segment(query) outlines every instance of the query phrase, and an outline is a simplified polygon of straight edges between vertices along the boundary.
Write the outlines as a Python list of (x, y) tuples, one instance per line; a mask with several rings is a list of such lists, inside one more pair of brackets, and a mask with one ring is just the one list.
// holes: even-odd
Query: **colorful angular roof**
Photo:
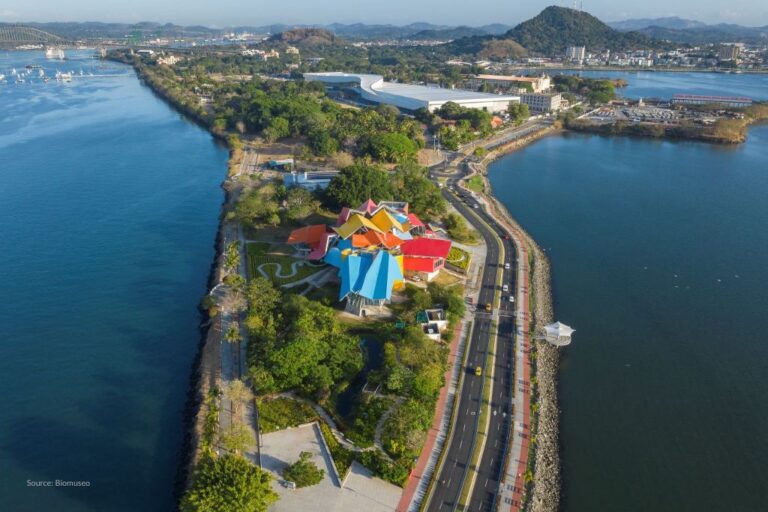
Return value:
[(364, 216), (358, 213), (353, 213), (349, 218), (342, 226), (332, 228), (338, 233), (341, 238), (346, 239), (358, 231), (363, 228), (383, 233), (384, 231)]
[(337, 227), (341, 226), (347, 221), (349, 217), (351, 212), (350, 208), (346, 207), (343, 207), (337, 219), (336, 226)]
[(294, 244), (303, 243), (313, 247), (317, 246), (320, 242), (324, 233), (326, 233), (326, 227), (323, 223), (318, 225), (313, 225), (307, 226), (293, 230), (290, 234), (287, 241), (288, 244)]
[(358, 292), (361, 296), (374, 300), (390, 300), (395, 281), (402, 280), (403, 276), (402, 272), (395, 256), (386, 251), (379, 251), (376, 255), (366, 272), (361, 287)]
[(377, 206), (375, 202), (371, 199), (370, 198), (356, 209), (359, 210), (357, 211), (364, 212), (370, 215), (371, 214), (376, 210)]
[(386, 232), (396, 229), (400, 231), (407, 231), (400, 222), (391, 215), (385, 208), (380, 209), (369, 219), (380, 228)]
[(321, 237), (317, 245), (313, 249), (308, 256), (309, 261), (310, 259), (315, 261), (323, 259), (327, 252), (332, 238), (335, 237), (335, 234), (328, 232), (324, 232)]
[(449, 252), (451, 245), (451, 240), (432, 238), (416, 238), (405, 242), (400, 247), (403, 254), (409, 256), (435, 258), (446, 258)]
[(410, 223), (412, 227), (423, 227), (425, 226), (423, 222), (414, 214), (413, 213), (409, 213), (407, 217), (408, 222)]

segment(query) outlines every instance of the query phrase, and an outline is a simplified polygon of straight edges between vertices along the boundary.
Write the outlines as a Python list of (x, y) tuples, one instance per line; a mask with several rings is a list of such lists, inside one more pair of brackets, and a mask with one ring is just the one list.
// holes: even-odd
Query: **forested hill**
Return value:
[(342, 43), (342, 40), (326, 29), (316, 28), (296, 28), (294, 29), (285, 31), (275, 35), (268, 40), (271, 42), (281, 42), (305, 47), (310, 46), (329, 46)]
[(613, 29), (595, 17), (582, 11), (550, 5), (537, 16), (518, 25), (506, 33), (505, 38), (513, 39), (529, 51), (545, 55), (561, 55), (568, 46), (584, 46), (592, 50), (604, 49), (621, 50), (658, 47), (661, 43), (637, 32), (621, 32)]

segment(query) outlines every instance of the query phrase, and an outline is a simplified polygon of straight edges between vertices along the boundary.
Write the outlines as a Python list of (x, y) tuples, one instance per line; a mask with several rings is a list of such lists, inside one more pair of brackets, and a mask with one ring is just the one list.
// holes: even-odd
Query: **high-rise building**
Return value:
[(582, 62), (585, 60), (586, 54), (584, 46), (571, 46), (566, 49), (566, 59), (571, 61), (575, 61)]
[(722, 45), (719, 49), (718, 56), (720, 61), (734, 61), (738, 59), (740, 51), (740, 47), (736, 45)]

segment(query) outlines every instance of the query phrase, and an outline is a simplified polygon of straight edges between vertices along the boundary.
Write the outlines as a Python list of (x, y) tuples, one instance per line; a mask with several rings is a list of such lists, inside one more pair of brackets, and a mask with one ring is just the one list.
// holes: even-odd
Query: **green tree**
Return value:
[(263, 135), (268, 142), (273, 142), (290, 135), (290, 124), (288, 120), (282, 117), (274, 117), (269, 120), (268, 126), (263, 131)]
[(461, 216), (452, 212), (443, 217), (443, 224), (449, 237), (453, 240), (460, 242), (475, 242), (477, 239), (477, 235), (475, 231), (470, 229), (465, 219)]
[(278, 225), (280, 221), (279, 212), (279, 205), (276, 196), (276, 190), (274, 184), (270, 183), (243, 194), (240, 198), (234, 210), (235, 218), (248, 225), (254, 227), (259, 227), (265, 225)]
[(387, 162), (402, 162), (415, 160), (418, 149), (417, 143), (405, 134), (392, 132), (370, 134), (367, 138), (365, 146), (365, 151), (375, 159)]
[(311, 192), (299, 187), (293, 187), (286, 192), (285, 207), (285, 214), (287, 219), (294, 221), (303, 219), (316, 212), (320, 205), (320, 203)]
[(393, 193), (389, 174), (379, 167), (360, 164), (356, 164), (344, 169), (332, 179), (326, 191), (325, 197), (329, 206), (335, 209), (339, 209), (346, 206), (355, 208), (370, 198), (376, 201), (393, 199)]
[(245, 424), (238, 422), (233, 422), (228, 429), (220, 434), (220, 444), (227, 452), (238, 454), (246, 451), (254, 446), (255, 442), (255, 438), (253, 432)]
[(181, 512), (266, 512), (269, 506), (277, 500), (277, 495), (271, 490), (269, 474), (239, 456), (224, 455), (220, 457), (205, 456), (200, 462), (195, 470), (190, 487), (181, 500), (180, 508)]
[(312, 453), (304, 451), (300, 453), (300, 458), (296, 462), (284, 469), (282, 473), (284, 478), (289, 481), (294, 482), (298, 488), (306, 487), (315, 485), (321, 482), (324, 476), (324, 470), (318, 468), (316, 464), (312, 461)]
[(235, 379), (224, 383), (222, 389), (224, 396), (231, 401), (233, 412), (237, 415), (245, 405), (254, 399), (254, 394), (246, 383), (239, 379)]
[(529, 106), (527, 104), (515, 102), (510, 102), (508, 108), (508, 113), (514, 123), (518, 125), (527, 120), (530, 116)]
[(446, 203), (438, 186), (433, 182), (429, 180), (426, 169), (414, 163), (401, 164), (394, 173), (393, 180), (394, 194), (397, 199), (408, 202), (411, 210), (418, 215), (428, 219), (435, 215), (439, 215), (446, 211)]

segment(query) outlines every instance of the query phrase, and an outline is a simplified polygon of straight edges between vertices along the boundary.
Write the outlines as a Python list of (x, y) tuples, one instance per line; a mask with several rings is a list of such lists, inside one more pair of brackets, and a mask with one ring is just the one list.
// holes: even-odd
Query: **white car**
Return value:
[(507, 284), (504, 284), (502, 287), (503, 292), (508, 292), (508, 288), (509, 289)]
[(509, 263), (505, 263), (505, 267), (504, 265), (505, 270), (509, 270), (510, 269), (510, 265)]
[(509, 301), (510, 303), (514, 303), (515, 301), (515, 299), (513, 295), (510, 295), (509, 297)]

